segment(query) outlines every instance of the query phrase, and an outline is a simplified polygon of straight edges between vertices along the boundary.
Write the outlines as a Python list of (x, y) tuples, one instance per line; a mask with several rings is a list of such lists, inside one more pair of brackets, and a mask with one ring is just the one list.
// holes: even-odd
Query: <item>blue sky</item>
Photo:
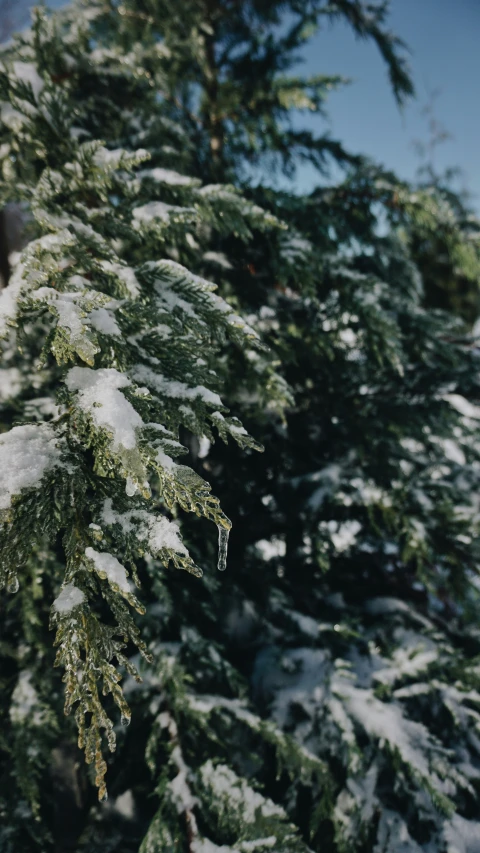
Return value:
[[(329, 26), (315, 36), (306, 48), (303, 70), (309, 73), (338, 73), (353, 78), (352, 84), (332, 94), (328, 105), (329, 120), (327, 125), (332, 135), (340, 139), (348, 149), (368, 155), (392, 169), (403, 178), (413, 178), (419, 162), (412, 143), (414, 139), (428, 140), (427, 122), (421, 115), (422, 108), (429, 100), (429, 93), (436, 89), (440, 91), (434, 102), (435, 119), (453, 136), (436, 149), (435, 164), (437, 169), (453, 166), (460, 166), (464, 172), (463, 185), (473, 193), (475, 208), (480, 212), (480, 101), (478, 95), (480, 80), (480, 0), (391, 0), (390, 28), (407, 43), (411, 51), (410, 60), (417, 96), (400, 112), (392, 96), (383, 62), (378, 52), (371, 43), (356, 40), (346, 26), (339, 24)], [(314, 177), (309, 167), (301, 167), (296, 180), (301, 190), (310, 188)], [(327, 126), (321, 116), (302, 116), (302, 122), (312, 129), (323, 133)]]
[[(322, 133), (327, 129), (350, 150), (367, 155), (395, 171), (402, 178), (413, 178), (419, 162), (413, 146), (414, 140), (428, 141), (427, 121), (421, 114), (423, 107), (429, 102), (431, 91), (439, 90), (434, 105), (435, 118), (453, 136), (437, 148), (435, 165), (438, 170), (453, 166), (463, 169), (462, 185), (472, 193), (474, 207), (480, 212), (480, 104), (477, 91), (480, 83), (480, 0), (391, 0), (390, 28), (407, 43), (411, 51), (410, 60), (418, 98), (408, 103), (401, 113), (391, 93), (383, 61), (373, 44), (355, 39), (350, 30), (343, 24), (328, 26), (314, 37), (305, 49), (303, 69), (306, 73), (342, 74), (353, 79), (351, 85), (333, 93), (328, 104), (329, 121), (314, 115), (302, 115), (301, 124)], [(297, 190), (309, 190), (317, 179), (309, 167), (299, 168), (295, 182)], [(30, 3), (14, 0), (13, 8), (20, 12)], [(54, 0), (49, 5), (60, 5), (63, 0)]]

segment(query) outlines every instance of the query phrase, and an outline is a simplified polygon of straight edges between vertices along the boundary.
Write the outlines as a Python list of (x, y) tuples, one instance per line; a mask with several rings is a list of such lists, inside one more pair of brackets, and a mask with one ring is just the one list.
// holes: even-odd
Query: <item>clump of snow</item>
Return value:
[(61, 464), (61, 453), (59, 445), (59, 439), (53, 428), (47, 424), (17, 426), (0, 436), (0, 510), (10, 507), (13, 496), (19, 494), (23, 489), (38, 486), (46, 472)]
[(170, 205), (160, 201), (151, 201), (144, 205), (134, 208), (133, 213), (133, 218), (135, 223), (148, 223), (154, 220), (158, 220), (168, 222), (171, 217), (175, 217), (189, 215), (196, 215), (196, 212), (191, 208), (185, 208), (178, 206)]
[(144, 179), (150, 179), (160, 183), (178, 186), (193, 186), (198, 184), (198, 179), (183, 175), (173, 170), (158, 167), (150, 169), (145, 169), (137, 172), (137, 177)]
[[(372, 853), (383, 853), (383, 851), (391, 851), (391, 853), (424, 853), (425, 849), (423, 844), (421, 848), (411, 836), (406, 823), (399, 814), (388, 809), (382, 809), (377, 832), (377, 842)], [(460, 850), (453, 849), (453, 850), (448, 849), (447, 853), (460, 853)]]
[(352, 347), (356, 345), (358, 340), (358, 335), (350, 328), (346, 328), (340, 330), (338, 334), (339, 340), (347, 347)]
[(25, 115), (18, 110), (14, 109), (10, 103), (3, 103), (0, 109), (0, 117), (3, 124), (15, 133), (20, 132), (24, 123), (27, 120)]
[(417, 440), (410, 437), (404, 437), (400, 439), (400, 445), (410, 453), (413, 454), (417, 454), (425, 450), (425, 445)]
[(103, 334), (109, 335), (117, 337), (121, 336), (121, 332), (112, 310), (107, 306), (95, 309), (90, 312), (89, 319), (95, 329)]
[(289, 263), (293, 263), (311, 252), (313, 247), (310, 241), (299, 236), (289, 235), (282, 241), (280, 252), (281, 257)]
[(132, 449), (136, 447), (136, 430), (143, 426), (142, 418), (122, 393), (120, 389), (131, 385), (130, 380), (123, 374), (113, 368), (104, 368), (97, 370), (86, 368), (74, 367), (68, 371), (65, 382), (69, 390), (73, 392), (78, 392), (77, 405), (90, 416), (97, 427), (108, 430), (112, 434), (114, 450), (122, 447), (126, 449)]
[(317, 639), (320, 631), (325, 624), (328, 624), (328, 628), (330, 628), (329, 623), (319, 623), (318, 621), (311, 617), (293, 610), (288, 610), (288, 616), (298, 627), (301, 632), (312, 639)]
[[(144, 267), (156, 272), (160, 277), (156, 283), (157, 291), (161, 299), (165, 302), (167, 310), (171, 310), (176, 306), (180, 307), (191, 316), (195, 317), (193, 306), (185, 300), (181, 300), (180, 296), (176, 292), (170, 295), (165, 287), (166, 283), (171, 285), (175, 290), (180, 290), (184, 292), (193, 291), (201, 292), (206, 295), (202, 301), (204, 309), (224, 314), (229, 325), (242, 329), (248, 335), (253, 338), (258, 338), (257, 333), (241, 317), (234, 313), (233, 309), (223, 298), (212, 292), (216, 289), (216, 285), (199, 276), (195, 275), (178, 263), (172, 260), (164, 260), (157, 262), (149, 262)], [(196, 316), (197, 322), (201, 322)]]
[(194, 306), (187, 300), (183, 298), (172, 289), (168, 287), (162, 282), (156, 282), (156, 289), (159, 296), (158, 303), (158, 307), (169, 315), (173, 315), (174, 311), (180, 309), (188, 316), (196, 320), (197, 323), (203, 324), (205, 322), (197, 316)]
[[(174, 283), (182, 283), (192, 289), (200, 292), (211, 291), (217, 287), (214, 284), (203, 278), (190, 272), (187, 268), (172, 260), (162, 259), (161, 261), (155, 262), (149, 262), (146, 266), (162, 276), (165, 279)], [(226, 309), (231, 310), (225, 302)]]
[(408, 765), (414, 768), (422, 776), (427, 779), (431, 779), (429, 764), (426, 757), (433, 745), (428, 729), (422, 724), (411, 720), (403, 716), (401, 708), (394, 704), (382, 702), (374, 697), (370, 690), (356, 688), (344, 683), (339, 690), (343, 697), (350, 713), (369, 735), (397, 749), (403, 761)]
[(107, 552), (99, 552), (91, 547), (87, 547), (85, 551), (85, 556), (94, 563), (95, 568), (100, 576), (108, 579), (109, 583), (116, 584), (123, 592), (130, 593), (130, 588), (125, 567), (112, 555)]
[[(229, 423), (228, 426), (229, 432), (233, 435), (246, 435), (248, 434), (246, 429), (242, 426), (238, 426), (231, 423)], [(218, 413), (213, 413), (213, 415), (217, 415), (220, 413), (216, 412)]]
[(432, 435), (429, 440), (434, 444), (437, 444), (443, 451), (447, 459), (452, 462), (459, 465), (465, 465), (466, 461), (465, 453), (459, 445), (452, 438), (444, 438)]
[(385, 615), (398, 612), (408, 613), (410, 609), (409, 605), (400, 599), (389, 597), (378, 597), (367, 600), (365, 607), (366, 612), (372, 615)]
[(180, 538), (178, 525), (174, 522), (169, 521), (164, 517), (160, 516), (153, 521), (148, 518), (148, 542), (151, 553), (155, 554), (164, 549), (168, 549), (173, 550), (179, 553), (187, 554), (188, 553)]
[[(189, 818), (190, 826), (195, 837), (197, 834), (197, 829), (196, 820), (192, 810), (198, 805), (198, 799), (193, 795), (189, 785), (189, 771), (183, 757), (180, 745), (176, 744), (171, 752), (170, 759), (171, 763), (177, 767), (177, 774), (168, 786), (178, 813), (190, 813)], [(167, 729), (172, 740), (178, 739), (178, 730), (176, 722), (168, 711), (164, 711), (157, 717), (157, 721), (161, 728)]]
[(146, 366), (139, 364), (132, 369), (132, 376), (136, 382), (143, 384), (157, 392), (165, 396), (177, 399), (194, 400), (200, 400), (206, 404), (214, 406), (222, 405), (219, 395), (202, 385), (190, 387), (184, 382), (171, 380), (156, 372)]
[(156, 452), (156, 464), (165, 470), (172, 471), (176, 468), (176, 464), (173, 459), (169, 456), (160, 448)]
[(444, 838), (447, 843), (446, 853), (478, 853), (479, 848), (480, 830), (480, 822), (465, 818), (456, 813), (444, 828)]
[(391, 505), (391, 497), (386, 491), (378, 486), (372, 479), (364, 480), (360, 477), (356, 477), (350, 480), (349, 487), (352, 494), (346, 494), (342, 491), (337, 492), (337, 499), (347, 506), (351, 505), (354, 500), (368, 506), (374, 504), (381, 504), (385, 507)]
[(411, 521), (410, 538), (412, 543), (420, 543), (424, 542), (427, 538), (427, 531), (425, 526), (423, 522), (416, 518), (412, 518)]
[(30, 420), (44, 421), (45, 419), (49, 418), (53, 419), (59, 417), (63, 410), (63, 407), (59, 407), (51, 396), (44, 397), (32, 398), (25, 402), (25, 416)]
[(33, 63), (21, 62), (13, 62), (13, 70), (17, 79), (31, 87), (34, 95), (37, 100), (44, 87), (44, 82), (39, 75), (36, 67)]
[(140, 286), (134, 271), (131, 267), (125, 266), (119, 263), (113, 262), (107, 260), (103, 260), (99, 263), (105, 271), (115, 274), (125, 286), (129, 294), (132, 298), (136, 298), (140, 292)]
[(37, 692), (31, 683), (32, 673), (27, 670), (20, 672), (17, 684), (12, 694), (12, 702), (10, 708), (10, 718), (13, 724), (22, 724), (37, 704), (38, 700), (38, 696)]
[(178, 811), (180, 813), (186, 810), (190, 811), (198, 804), (198, 800), (192, 793), (188, 785), (188, 769), (184, 761), (179, 747), (175, 745), (171, 755), (171, 761), (177, 765), (179, 771), (175, 778), (168, 784)]
[(15, 367), (0, 369), (0, 401), (4, 401), (16, 397), (20, 391), (22, 386), (22, 377), (19, 369)]
[(110, 150), (101, 145), (95, 153), (92, 161), (98, 166), (118, 167), (121, 161), (126, 155), (126, 151), (123, 149), (118, 149)]
[(14, 323), (18, 310), (18, 300), (23, 290), (28, 288), (28, 282), (24, 279), (25, 268), (24, 264), (18, 262), (10, 278), (9, 285), (0, 292), (0, 335), (5, 336), (8, 330), (8, 327)]
[(215, 263), (216, 264), (224, 269), (232, 269), (232, 264), (228, 260), (225, 254), (223, 253), (212, 251), (208, 251), (203, 254), (202, 259), (211, 263)]
[(59, 292), (50, 287), (41, 287), (35, 293), (35, 298), (43, 301), (52, 306), (58, 318), (58, 324), (69, 332), (70, 341), (82, 358), (89, 363), (93, 363), (94, 357), (99, 349), (85, 334), (87, 330), (85, 323), (86, 317), (85, 312), (79, 304), (79, 293)]
[(205, 838), (201, 838), (197, 837), (192, 841), (190, 845), (192, 853), (237, 853), (237, 850), (228, 846), (224, 845), (219, 846), (210, 840)]
[(358, 532), (361, 530), (361, 524), (356, 520), (351, 520), (341, 523), (334, 520), (325, 523), (330, 535), (332, 543), (336, 551), (340, 553), (346, 551), (355, 544)]
[(237, 809), (245, 823), (254, 823), (259, 813), (263, 817), (277, 816), (284, 819), (285, 811), (270, 800), (265, 798), (248, 785), (245, 779), (240, 778), (226, 765), (218, 765), (214, 766), (212, 761), (208, 760), (200, 769), (200, 776), (205, 787), (211, 790), (216, 799), (225, 801), (229, 808)]
[(244, 841), (239, 844), (239, 849), (244, 853), (249, 853), (267, 848), (271, 848), (275, 846), (277, 842), (276, 836), (268, 836), (268, 837), (256, 839), (251, 841)]
[(103, 505), (101, 519), (107, 525), (112, 526), (118, 523), (124, 536), (134, 533), (137, 538), (144, 542), (149, 552), (153, 556), (157, 555), (162, 549), (171, 550), (185, 555), (188, 553), (181, 539), (178, 524), (169, 520), (163, 516), (156, 516), (144, 510), (133, 510), (123, 513), (115, 511), (111, 499), (106, 499)]
[(129, 497), (133, 497), (139, 490), (138, 484), (129, 476), (127, 476), (126, 481), (125, 492)]
[(420, 673), (424, 672), (431, 664), (438, 660), (438, 650), (432, 649), (423, 651), (417, 650), (413, 650), (407, 646), (406, 648), (396, 648), (392, 657), (392, 664), (384, 669), (379, 669), (374, 676), (375, 680), (385, 684), (392, 684), (397, 680), (403, 677), (418, 677)]
[(243, 199), (231, 188), (227, 189), (224, 184), (208, 184), (198, 190), (198, 195), (207, 198), (213, 198), (235, 204), (236, 206), (241, 202), (245, 203)]
[(314, 492), (307, 501), (307, 505), (314, 511), (318, 510), (326, 498), (334, 492), (340, 481), (342, 470), (340, 465), (332, 463), (328, 465), (323, 469), (317, 472), (312, 473), (309, 478), (313, 482), (320, 482), (321, 484)]
[(117, 797), (113, 804), (113, 809), (123, 817), (129, 820), (133, 819), (135, 812), (135, 803), (131, 789), (124, 791), (119, 797)]
[(255, 543), (255, 547), (259, 550), (264, 560), (270, 560), (279, 557), (284, 557), (286, 553), (286, 545), (285, 541), (278, 538), (278, 537), (274, 537), (269, 540), (259, 540)]
[(210, 416), (213, 421), (218, 420), (216, 421), (224, 422), (227, 429), (232, 436), (248, 435), (247, 430), (241, 425), (235, 425), (230, 422), (226, 422), (224, 417), (222, 413), (218, 411), (214, 411)]
[(476, 420), (480, 420), (480, 406), (473, 405), (462, 396), (457, 394), (448, 394), (443, 397), (456, 410), (465, 417)]
[(274, 692), (274, 700), (272, 704), (272, 715), (279, 726), (283, 729), (289, 725), (291, 708), (300, 704), (309, 716), (314, 716), (316, 706), (328, 681), (328, 656), (324, 649), (306, 647), (290, 649), (281, 658), (281, 667), (278, 667), (277, 662), (268, 649), (258, 655), (255, 664), (253, 680), (255, 689), (267, 695), (270, 689)]
[(211, 443), (209, 439), (205, 436), (201, 436), (199, 440), (198, 458), (202, 459), (207, 457), (211, 447)]
[(59, 613), (64, 614), (69, 613), (76, 607), (82, 604), (85, 599), (85, 594), (72, 583), (70, 583), (65, 585), (60, 593), (53, 603), (53, 608)]

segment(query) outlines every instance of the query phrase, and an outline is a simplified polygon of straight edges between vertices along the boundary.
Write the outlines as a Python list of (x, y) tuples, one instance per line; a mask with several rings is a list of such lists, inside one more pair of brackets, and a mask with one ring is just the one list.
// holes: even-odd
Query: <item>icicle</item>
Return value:
[(125, 490), (127, 495), (131, 497), (135, 495), (138, 489), (138, 487), (131, 477), (127, 477)]
[(19, 588), (19, 582), (18, 578), (16, 574), (12, 574), (8, 576), (7, 587), (7, 592), (13, 594), (17, 592)]
[(226, 569), (227, 561), (227, 554), (229, 533), (229, 529), (225, 528), (222, 526), (218, 525), (219, 536), (218, 555), (218, 560), (217, 567), (219, 571), (223, 571)]

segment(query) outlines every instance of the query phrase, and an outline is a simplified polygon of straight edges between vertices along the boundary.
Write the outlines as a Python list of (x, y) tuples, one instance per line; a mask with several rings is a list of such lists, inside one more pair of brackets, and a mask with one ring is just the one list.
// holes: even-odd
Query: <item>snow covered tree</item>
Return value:
[[(2, 557), (7, 587), (18, 592), (2, 599), (1, 849), (218, 853), (259, 851), (396, 852), (475, 850), (479, 786), (478, 597), (478, 371), (476, 350), (453, 319), (423, 309), (422, 276), (412, 260), (412, 223), (431, 232), (450, 216), (448, 205), (430, 192), (418, 192), (324, 138), (296, 132), (288, 121), (294, 108), (318, 109), (336, 78), (287, 76), (299, 47), (325, 17), (343, 16), (360, 36), (374, 38), (386, 60), (397, 97), (412, 91), (397, 39), (386, 30), (386, 6), (352, 0), (271, 2), (127, 0), (121, 4), (86, 2), (52, 20), (37, 12), (32, 29), (3, 50), (1, 83), (1, 201), (23, 204), (29, 241), (0, 300), (5, 336), (2, 370)], [(350, 165), (345, 181), (302, 198), (263, 187), (236, 189), (252, 168), (276, 162), (289, 171), (302, 156), (324, 170), (333, 155)], [(74, 745), (75, 721), (62, 715), (63, 691), (48, 626), (51, 604), (60, 666), (65, 669), (66, 710), (74, 709), (81, 742), (103, 795), (107, 763), (110, 800), (98, 804)], [(224, 534), (233, 519), (227, 576), (197, 569), (215, 566), (217, 546), (204, 523), (179, 509), (212, 519)], [(453, 223), (450, 245), (464, 263), (469, 241)], [(190, 450), (190, 468), (175, 461), (184, 443)], [(243, 445), (213, 443), (214, 431)], [(254, 436), (227, 414), (221, 399)], [(115, 752), (101, 750), (103, 733)]]
[[(410, 187), (378, 168), (354, 159), (345, 181), (300, 198), (258, 187), (249, 196), (288, 223), (290, 231), (259, 235), (244, 250), (234, 238), (216, 242), (233, 268), (222, 273), (224, 293), (232, 293), (278, 356), (295, 401), (283, 419), (267, 408), (255, 387), (254, 373), (262, 358), (251, 352), (243, 365), (235, 358), (238, 380), (227, 399), (267, 449), (261, 465), (246, 456), (235, 466), (229, 448), (211, 447), (199, 469), (213, 473), (217, 492), (234, 521), (230, 557), (235, 586), (224, 589), (222, 609), (228, 614), (223, 630), (226, 654), (249, 680), (254, 704), (329, 768), (319, 784), (283, 781), (283, 797), (308, 843), (318, 850), (469, 850), (477, 835), (479, 690), (473, 675), (479, 656), (474, 617), (478, 614), (477, 573), (478, 408), (466, 399), (478, 400), (477, 350), (454, 319), (424, 308), (427, 264), (420, 262), (419, 240), (433, 262), (438, 244), (451, 269), (478, 287), (478, 224), (464, 225), (452, 198), (433, 187)], [(280, 146), (289, 112), (274, 108), (276, 91), (296, 90), (289, 107), (318, 108), (304, 98), (307, 85), (299, 78), (278, 78), (292, 63), (288, 48), (306, 33), (303, 6), (287, 40), (274, 39), (276, 18), (265, 19), (263, 5), (195, 4), (214, 49), (196, 52), (195, 84), (204, 79), (198, 114), (192, 115), (193, 97), (182, 75), (174, 113), (191, 126), (197, 152), (210, 150), (217, 176), (246, 176), (242, 168), (283, 152), (287, 169), (299, 154), (325, 169), (325, 154), (346, 154), (304, 134), (301, 146)], [(323, 7), (324, 12), (355, 7), (360, 20), (378, 23), (386, 9), (358, 3)], [(259, 105), (246, 142), (241, 139), (247, 120), (234, 127), (235, 104)], [(260, 54), (265, 61), (260, 74), (254, 60)], [(216, 113), (215, 137), (207, 117)], [(215, 72), (218, 86), (208, 89)]]
[[(140, 679), (133, 649), (150, 664), (154, 658), (131, 611), (145, 615), (145, 605), (134, 592), (141, 582), (161, 594), (160, 563), (201, 576), (172, 519), (180, 509), (214, 521), (219, 531), (218, 569), (225, 569), (229, 522), (204, 480), (175, 458), (186, 451), (178, 440), (181, 427), (212, 438), (212, 428), (225, 440), (232, 436), (241, 447), (258, 448), (237, 419), (228, 417), (218, 392), (222, 377), (216, 353), (225, 336), (240, 346), (260, 346), (255, 332), (214, 292), (215, 286), (176, 262), (181, 246), (196, 246), (194, 235), (201, 228), (248, 238), (250, 227), (277, 227), (276, 220), (231, 190), (221, 190), (155, 164), (155, 152), (139, 146), (134, 137), (151, 134), (161, 149), (182, 138), (182, 130), (159, 117), (147, 62), (161, 66), (161, 50), (126, 54), (114, 44), (97, 47), (105, 20), (120, 20), (117, 11), (90, 7), (77, 23), (73, 15), (54, 22), (38, 10), (31, 30), (4, 48), (0, 75), (2, 184), (1, 203), (21, 202), (29, 216), (26, 250), (12, 259), (13, 273), (1, 297), (0, 311), (4, 341), (1, 374), (3, 432), (1, 438), (1, 580), (8, 593), (18, 593), (11, 603), (4, 601), (2, 651), (14, 668), (3, 668), (10, 729), (2, 731), (2, 748), (11, 758), (3, 764), (2, 849), (26, 849), (26, 834), (43, 849), (48, 840), (48, 824), (36, 823), (44, 797), (42, 770), (51, 765), (52, 744), (63, 730), (58, 718), (59, 683), (48, 672), (53, 662), (44, 639), (49, 608), (57, 651), (54, 663), (64, 670), (65, 712), (74, 711), (79, 745), (93, 769), (100, 800), (106, 798), (104, 745), (116, 749), (116, 714), (126, 726), (131, 719), (118, 668), (135, 682)], [(162, 711), (178, 785), (172, 787), (172, 799), (187, 805), (191, 801), (173, 712)], [(263, 810), (281, 830), (282, 812), (252, 792), (252, 814)], [(62, 742), (53, 764), (65, 775)], [(172, 681), (178, 692), (181, 677)]]

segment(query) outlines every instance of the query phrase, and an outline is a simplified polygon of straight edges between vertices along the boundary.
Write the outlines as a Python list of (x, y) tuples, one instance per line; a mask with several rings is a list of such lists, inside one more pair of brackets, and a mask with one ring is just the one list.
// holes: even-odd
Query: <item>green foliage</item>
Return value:
[(267, 160), (269, 164), (293, 171), (299, 159), (310, 159), (323, 170), (331, 157), (352, 160), (339, 143), (326, 134), (319, 139), (305, 130), (295, 130), (292, 121), (292, 110), (321, 112), (328, 92), (346, 81), (339, 75), (321, 74), (305, 78), (293, 72), (299, 62), (299, 52), (305, 43), (322, 24), (338, 19), (345, 21), (359, 38), (369, 39), (376, 43), (386, 64), (396, 97), (400, 103), (414, 92), (402, 44), (386, 27), (387, 3), (366, 4), (358, 0), (306, 0), (278, 0), (237, 2), (196, 0), (182, 2), (181, 14), (173, 13), (169, 3), (150, 0), (141, 6), (128, 0), (122, 6), (123, 14), (142, 43), (160, 38), (165, 57), (166, 80), (161, 88), (168, 114), (188, 129), (198, 173), (216, 180), (248, 174), (251, 168)]
[[(476, 352), (459, 321), (424, 306), (428, 300), (427, 262), (439, 237), (453, 269), (478, 280), (478, 251), (452, 197), (430, 188), (412, 188), (376, 166), (352, 157), (336, 142), (291, 129), (292, 109), (324, 109), (324, 96), (342, 80), (331, 75), (302, 80), (295, 67), (296, 52), (322, 22), (337, 16), (377, 44), (387, 63), (397, 99), (412, 93), (399, 41), (387, 29), (387, 5), (348, 0), (297, 2), (129, 2), (119, 6), (94, 0), (50, 18), (37, 11), (32, 30), (2, 49), (0, 146), (2, 202), (20, 201), (26, 212), (27, 243), (0, 302), (5, 337), (1, 373), (1, 489), (3, 582), (14, 595), (2, 598), (2, 768), (0, 780), (0, 848), (7, 853), (73, 848), (80, 853), (248, 853), (259, 851), (355, 853), (466, 849), (476, 833), (479, 789), (478, 596), (478, 369)], [(323, 170), (331, 155), (347, 166), (345, 179), (303, 198), (261, 187), (237, 190), (250, 168), (274, 161), (289, 171), (302, 156)], [(103, 797), (108, 767), (109, 801), (97, 802), (87, 783), (83, 757), (75, 749), (74, 716), (89, 775)], [(223, 567), (230, 517), (233, 523), (226, 576), (200, 568)], [(218, 526), (220, 547), (211, 539), (204, 517)]]
[[(131, 716), (120, 686), (119, 667), (138, 677), (123, 650), (131, 643), (150, 661), (151, 657), (127, 606), (142, 614), (145, 608), (133, 593), (128, 574), (140, 586), (135, 561), (147, 553), (201, 576), (179, 536), (178, 526), (161, 511), (179, 508), (213, 520), (222, 531), (231, 527), (204, 479), (173, 459), (185, 450), (177, 439), (181, 425), (212, 438), (212, 425), (226, 442), (232, 436), (244, 447), (257, 446), (236, 419), (222, 416), (226, 410), (216, 390), (215, 349), (226, 336), (238, 346), (257, 346), (257, 336), (214, 291), (216, 287), (170, 259), (156, 260), (161, 250), (175, 253), (175, 243), (191, 241), (198, 224), (248, 237), (250, 222), (264, 227), (276, 222), (228, 188), (206, 187), (173, 172), (139, 169), (150, 157), (149, 151), (117, 148), (118, 135), (126, 137), (136, 116), (127, 113), (107, 147), (82, 125), (79, 93), (85, 88), (90, 108), (98, 95), (91, 90), (94, 74), (86, 56), (74, 61), (89, 39), (90, 21), (65, 27), (36, 12), (32, 33), (6, 49), (0, 79), (2, 106), (3, 200), (20, 199), (29, 205), (31, 238), (16, 265), (1, 305), (6, 369), (18, 374), (13, 417), (0, 441), (2, 455), (2, 583), (13, 593), (19, 588), (25, 562), (37, 545), (58, 549), (54, 583), (62, 588), (51, 609), (58, 651), (55, 663), (65, 669), (66, 714), (73, 708), (87, 762), (93, 763), (100, 797), (106, 796), (102, 731), (111, 750), (115, 748), (115, 729), (102, 697), (111, 697), (127, 724)], [(115, 81), (134, 85), (118, 57)], [(172, 186), (177, 205), (164, 200), (163, 185)], [(31, 408), (40, 397), (43, 408), (32, 423)], [(116, 108), (125, 112), (125, 90), (121, 90)], [(69, 74), (59, 75), (66, 62)]]

